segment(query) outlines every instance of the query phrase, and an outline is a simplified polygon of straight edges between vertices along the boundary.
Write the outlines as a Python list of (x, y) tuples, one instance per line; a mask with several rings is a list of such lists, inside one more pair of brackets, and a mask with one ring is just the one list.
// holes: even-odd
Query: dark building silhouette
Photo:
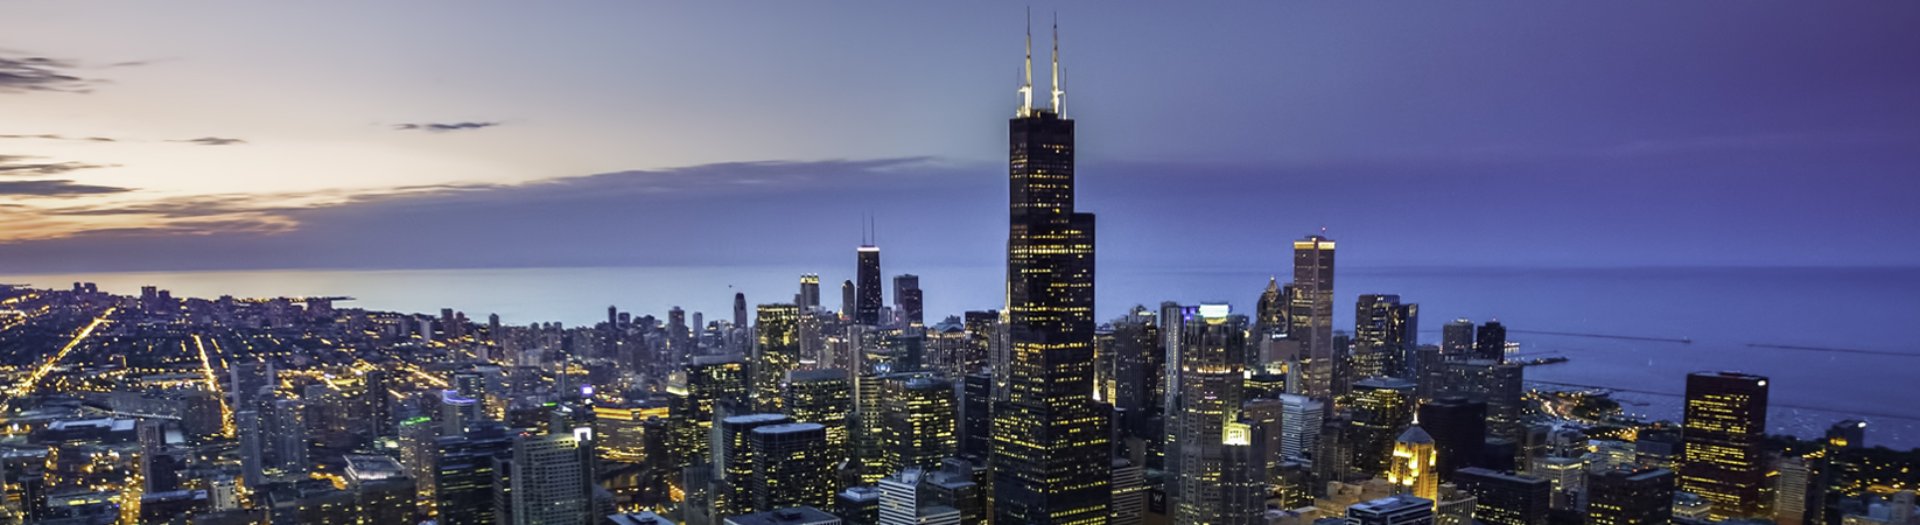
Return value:
[(1665, 469), (1612, 469), (1589, 474), (1587, 482), (1587, 525), (1666, 525), (1670, 523), (1675, 476), (1673, 472)]
[(1497, 321), (1491, 321), (1480, 326), (1477, 330), (1475, 336), (1473, 358), (1503, 362), (1507, 340), (1505, 327)]
[(880, 264), (880, 251), (877, 246), (863, 245), (857, 250), (857, 273), (855, 321), (861, 324), (876, 325), (880, 324), (880, 312), (883, 302), (882, 278)]
[(1453, 482), (1462, 490), (1474, 495), (1477, 499), (1476, 520), (1489, 525), (1547, 525), (1552, 487), (1551, 482), (1544, 478), (1525, 475), (1505, 474), (1476, 467), (1456, 471)]
[(1472, 466), (1479, 466), (1487, 436), (1486, 403), (1473, 401), (1463, 396), (1447, 396), (1422, 405), (1417, 411), (1420, 424), (1434, 440), (1436, 453), (1435, 470), (1442, 480), (1451, 481), (1455, 471)]
[(1475, 341), (1475, 324), (1468, 319), (1462, 318), (1445, 324), (1442, 330), (1442, 337), (1441, 353), (1449, 359), (1464, 359), (1469, 357), (1473, 350)]
[(1057, 74), (1052, 108), (1042, 109), (1031, 106), (1031, 74), (1024, 103), (1009, 123), (1010, 213), (1007, 264), (1007, 330), (1010, 347), (1003, 362), (994, 363), (996, 370), (1006, 370), (1007, 384), (994, 409), (993, 489), (994, 523), (1040, 525), (1093, 525), (1107, 522), (1111, 492), (1110, 418), (1105, 407), (1092, 399), (1094, 374), (1095, 216), (1076, 211), (1074, 175), (1075, 122), (1060, 114)]
[(1712, 515), (1715, 520), (1772, 517), (1763, 512), (1762, 495), (1768, 469), (1762, 456), (1768, 398), (1768, 381), (1766, 377), (1735, 372), (1701, 372), (1688, 375), (1683, 428), (1684, 450), (1680, 469), (1680, 489), (1700, 495), (1713, 503)]
[(1401, 304), (1398, 295), (1371, 294), (1359, 296), (1356, 312), (1353, 356), (1354, 377), (1359, 379), (1379, 376), (1413, 378), (1411, 365), (1416, 354), (1418, 323), (1418, 304)]
[(894, 277), (894, 301), (899, 314), (901, 323), (908, 326), (924, 326), (924, 311), (922, 291), (919, 287), (919, 277), (912, 274), (903, 274)]

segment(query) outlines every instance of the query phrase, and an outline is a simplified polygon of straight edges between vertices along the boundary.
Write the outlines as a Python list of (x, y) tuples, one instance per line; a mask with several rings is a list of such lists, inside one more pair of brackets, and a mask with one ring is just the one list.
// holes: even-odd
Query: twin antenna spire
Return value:
[(876, 246), (877, 240), (877, 227), (874, 214), (868, 213), (863, 221), (862, 244), (863, 247), (871, 247)]
[[(1025, 117), (1034, 115), (1033, 99), (1033, 82), (1031, 40), (1031, 7), (1028, 8), (1024, 78), (1024, 83), (1018, 91), (1022, 98), (1018, 117)], [(1056, 115), (1063, 115), (1063, 97), (1065, 93), (1062, 89), (1062, 76), (1059, 64), (1059, 42), (1057, 13), (1055, 13), (1053, 28), (1051, 108)]]

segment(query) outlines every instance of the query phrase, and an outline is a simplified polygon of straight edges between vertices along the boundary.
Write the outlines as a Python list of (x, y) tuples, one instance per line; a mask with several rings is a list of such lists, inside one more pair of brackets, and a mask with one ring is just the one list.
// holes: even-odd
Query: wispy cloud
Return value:
[(76, 170), (115, 167), (115, 165), (100, 165), (75, 162), (32, 162), (27, 159), (36, 159), (41, 157), (9, 155), (0, 155), (0, 175), (25, 175), (34, 174), (47, 175), (64, 173)]
[(169, 140), (169, 142), (191, 143), (199, 145), (216, 146), (243, 144), (248, 142), (244, 140), (235, 138), (205, 137), (200, 138), (183, 140)]
[(132, 191), (127, 188), (81, 184), (68, 180), (35, 180), (31, 181), (0, 181), (0, 195), (24, 197), (66, 197), (118, 193)]
[(72, 62), (42, 57), (30, 57), (18, 58), (0, 57), (0, 93), (22, 93), (39, 91), (81, 93), (90, 92), (90, 81), (67, 73), (76, 66)]
[(501, 122), (460, 122), (456, 123), (406, 123), (394, 125), (395, 130), (413, 130), (437, 133), (444, 132), (481, 129), (501, 125)]
[(55, 140), (78, 141), (105, 142), (115, 142), (115, 139), (103, 137), (72, 137), (55, 134), (0, 134), (0, 139), (34, 139)]

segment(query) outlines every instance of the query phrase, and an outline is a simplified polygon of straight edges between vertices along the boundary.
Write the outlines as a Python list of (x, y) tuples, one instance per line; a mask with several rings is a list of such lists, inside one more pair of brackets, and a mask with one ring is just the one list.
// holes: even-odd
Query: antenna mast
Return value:
[(1054, 13), (1053, 36), (1052, 65), (1052, 88), (1051, 107), (1057, 115), (1064, 117), (1062, 102), (1064, 92), (1061, 88), (1062, 80), (1059, 62), (1059, 41), (1057, 12)]
[(1028, 7), (1026, 40), (1025, 74), (1024, 84), (1019, 90), (1022, 97), (1022, 103), (1018, 117), (1024, 117), (1030, 116), (1032, 112), (1032, 90), (1031, 25), (1031, 7)]

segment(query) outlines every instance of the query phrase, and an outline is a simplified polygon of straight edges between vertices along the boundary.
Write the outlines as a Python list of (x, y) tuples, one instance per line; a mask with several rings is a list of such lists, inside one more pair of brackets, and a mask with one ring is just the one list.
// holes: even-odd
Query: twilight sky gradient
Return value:
[[(0, 274), (137, 270), (850, 263), (862, 213), (875, 212), (890, 262), (998, 265), (1005, 237), (1005, 121), (1014, 110), (1023, 3), (307, 2), (23, 1), (0, 3), (0, 221)], [(1049, 13), (1061, 12), (1068, 115), (1079, 120), (1081, 209), (1100, 214), (1101, 265), (1209, 267), (1284, 263), (1285, 241), (1324, 226), (1341, 242), (1343, 263), (1371, 265), (1554, 266), (1693, 265), (1920, 265), (1920, 3), (1908, 1), (1626, 1), (1612, 2), (1219, 2), (1173, 9), (1162, 3), (1066, 2), (1033, 5), (1041, 46)]]

